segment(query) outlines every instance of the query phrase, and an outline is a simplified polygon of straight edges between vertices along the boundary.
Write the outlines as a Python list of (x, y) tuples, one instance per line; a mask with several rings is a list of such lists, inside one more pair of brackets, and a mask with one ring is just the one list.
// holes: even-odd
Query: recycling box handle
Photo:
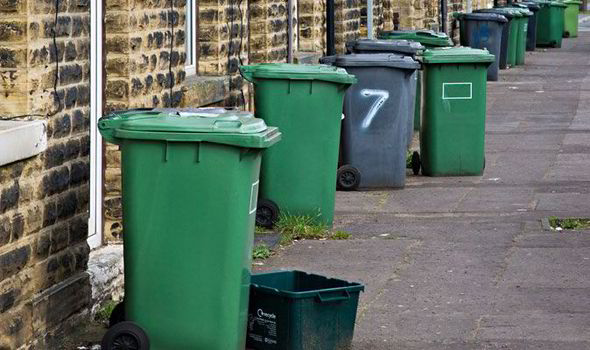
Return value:
[(218, 120), (213, 123), (214, 128), (217, 129), (227, 129), (232, 127), (235, 128), (241, 128), (243, 124), (241, 121), (237, 120)]
[[(329, 303), (343, 301), (350, 299), (350, 295), (348, 291), (344, 290), (341, 295), (337, 296), (328, 297), (328, 295), (335, 293), (333, 292), (318, 292), (317, 294), (318, 300), (319, 298), (320, 303)], [(321, 295), (324, 294), (324, 296)]]

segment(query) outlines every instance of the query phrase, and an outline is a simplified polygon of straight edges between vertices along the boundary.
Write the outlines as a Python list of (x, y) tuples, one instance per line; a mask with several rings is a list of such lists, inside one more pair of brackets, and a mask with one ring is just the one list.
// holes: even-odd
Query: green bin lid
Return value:
[(318, 80), (349, 85), (356, 83), (356, 78), (352, 75), (348, 74), (344, 69), (336, 67), (324, 65), (292, 64), (284, 63), (263, 63), (240, 67), (240, 72), (245, 79), (251, 82), (255, 82), (257, 78), (268, 79), (306, 80)]
[(565, 8), (568, 6), (564, 3), (559, 1), (551, 1), (550, 5), (554, 7), (560, 7)]
[(266, 148), (279, 141), (282, 134), (276, 128), (267, 126), (262, 119), (254, 118), (251, 113), (234, 110), (224, 110), (203, 108), (205, 109), (172, 109), (168, 110), (148, 109), (141, 109), (118, 112), (114, 112), (100, 119), (98, 123), (98, 128), (105, 139), (112, 143), (118, 144), (120, 139), (160, 140), (184, 142), (210, 142), (250, 148)]
[(533, 12), (528, 9), (528, 7), (526, 8), (522, 7), (518, 7), (510, 6), (509, 8), (513, 9), (514, 10), (519, 11), (523, 16), (528, 17), (533, 16)]
[(415, 41), (427, 46), (435, 46), (439, 47), (454, 46), (447, 34), (443, 33), (438, 33), (431, 30), (398, 30), (396, 31), (386, 31), (379, 34), (378, 38), (387, 40), (394, 39), (403, 39), (408, 40)]
[(567, 0), (563, 1), (564, 4), (569, 5), (582, 5), (583, 3), (582, 1), (576, 0)]
[(451, 47), (446, 48), (436, 48), (425, 51), (422, 57), (423, 62), (426, 64), (443, 64), (466, 63), (483, 63), (488, 64), (492, 63), (495, 59), (494, 55), (490, 54), (488, 50), (484, 49), (475, 49), (467, 47)]
[(516, 11), (513, 11), (509, 8), (493, 8), (489, 9), (479, 9), (474, 12), (481, 13), (491, 13), (498, 14), (504, 16), (507, 20), (511, 21), (510, 20), (515, 17), (519, 18), (523, 15)]
[(387, 53), (414, 55), (421, 51), (425, 48), (418, 42), (406, 40), (385, 40), (363, 39), (359, 39), (345, 43), (348, 51), (353, 52), (363, 51), (364, 52)]
[(359, 54), (341, 55), (336, 58), (335, 65), (341, 67), (386, 67), (402, 69), (415, 70), (420, 68), (420, 64), (411, 57), (388, 53), (381, 53), (379, 54)]
[(520, 18), (524, 16), (524, 15), (520, 10), (520, 9), (512, 7), (500, 7), (492, 9), (495, 10), (504, 11), (504, 13), (510, 13), (514, 17)]

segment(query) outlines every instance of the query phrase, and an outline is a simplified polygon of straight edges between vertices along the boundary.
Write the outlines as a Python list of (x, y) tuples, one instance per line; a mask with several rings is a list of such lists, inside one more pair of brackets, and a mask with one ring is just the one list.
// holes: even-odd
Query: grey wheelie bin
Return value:
[(340, 189), (351, 190), (358, 188), (372, 188), (389, 187), (400, 188), (405, 185), (408, 117), (412, 108), (408, 95), (416, 92), (412, 87), (413, 76), (419, 67), (419, 63), (410, 57), (392, 54), (353, 54), (338, 56), (333, 64), (344, 69), (357, 77), (358, 82), (347, 91), (344, 101), (344, 111), (345, 117), (343, 121), (341, 147), (343, 165), (339, 168), (337, 184)]
[(460, 13), (456, 15), (460, 22), (460, 37), (461, 45), (479, 49), (486, 49), (495, 56), (495, 61), (488, 67), (487, 76), (487, 80), (492, 81), (497, 81), (499, 72), (499, 63), (501, 55), (503, 29), (507, 24), (508, 20), (502, 15), (494, 13)]
[[(346, 45), (348, 53), (366, 54), (387, 53), (398, 54), (404, 56), (409, 56), (415, 59), (418, 54), (421, 54), (425, 47), (418, 42), (415, 42), (407, 40), (381, 40), (359, 39), (357, 40), (348, 42)], [(419, 74), (417, 70), (412, 77), (410, 89), (415, 92), (413, 93), (407, 94), (409, 106), (411, 107), (408, 111), (408, 149), (411, 145), (414, 133), (414, 115), (418, 92), (417, 82)]]

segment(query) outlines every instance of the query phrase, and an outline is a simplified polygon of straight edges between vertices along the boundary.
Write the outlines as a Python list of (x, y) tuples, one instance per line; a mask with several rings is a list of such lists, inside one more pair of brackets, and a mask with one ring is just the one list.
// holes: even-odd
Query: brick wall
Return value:
[[(88, 114), (89, 93), (89, 1), (60, 1), (55, 27), (55, 2), (43, 0), (1, 0), (0, 8), (0, 115), (35, 114), (35, 118), (48, 120), (48, 150), (40, 155), (0, 167), (0, 349), (13, 349), (34, 339), (38, 348), (43, 349), (45, 340), (60, 329), (63, 322), (84, 310), (89, 302), (89, 281), (85, 273), (88, 256), (87, 238), (89, 158)], [(53, 91), (57, 75), (57, 96)], [(55, 30), (57, 47), (52, 44)]]

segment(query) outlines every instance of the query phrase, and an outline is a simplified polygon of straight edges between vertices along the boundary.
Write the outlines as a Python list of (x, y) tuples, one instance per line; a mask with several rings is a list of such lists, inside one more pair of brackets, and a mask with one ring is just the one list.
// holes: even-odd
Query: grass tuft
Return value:
[(101, 322), (108, 322), (111, 315), (114, 309), (117, 304), (118, 303), (112, 300), (107, 300), (104, 304), (100, 310), (96, 313), (95, 317), (96, 321)]
[(333, 240), (346, 240), (351, 238), (353, 236), (349, 233), (344, 231), (336, 231), (332, 233), (329, 238)]
[(586, 230), (590, 229), (590, 218), (559, 218), (555, 216), (548, 217), (548, 221), (552, 229), (557, 230)]
[(272, 256), (272, 252), (270, 248), (264, 244), (261, 244), (253, 248), (252, 257), (256, 260), (263, 260), (268, 258)]

